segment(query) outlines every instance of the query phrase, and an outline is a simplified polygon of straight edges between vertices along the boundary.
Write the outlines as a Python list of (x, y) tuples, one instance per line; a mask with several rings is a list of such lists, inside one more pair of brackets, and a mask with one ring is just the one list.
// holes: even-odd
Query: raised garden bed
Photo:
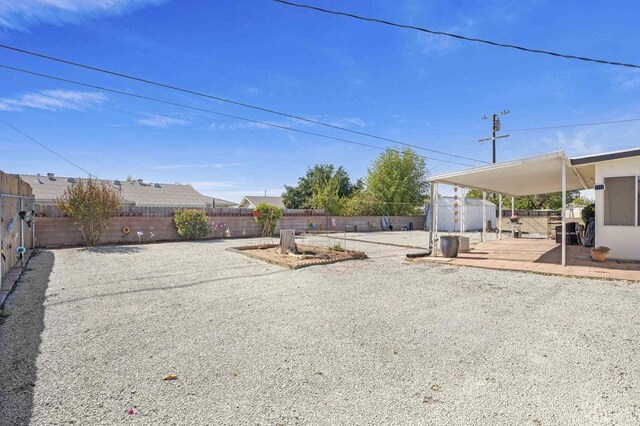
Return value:
[(333, 250), (327, 247), (311, 246), (298, 244), (299, 254), (288, 254), (278, 253), (278, 244), (271, 244), (269, 245), (257, 245), (229, 248), (226, 250), (233, 251), (254, 258), (267, 262), (292, 269), (297, 269), (310, 266), (329, 264), (348, 260), (365, 259), (367, 255), (363, 252), (347, 250)]

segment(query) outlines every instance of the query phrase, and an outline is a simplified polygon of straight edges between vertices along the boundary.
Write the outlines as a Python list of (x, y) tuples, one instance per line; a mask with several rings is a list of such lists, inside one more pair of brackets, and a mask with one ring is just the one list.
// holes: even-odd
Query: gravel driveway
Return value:
[[(640, 285), (406, 262), (403, 255), (411, 249), (350, 241), (349, 248), (365, 251), (371, 258), (292, 271), (224, 250), (252, 241), (223, 241), (44, 251), (35, 256), (7, 303), (0, 330), (0, 424), (83, 425), (326, 424), (549, 425), (640, 424)], [(164, 374), (177, 374), (178, 380), (162, 381)], [(134, 405), (137, 414), (130, 416), (125, 411)]]

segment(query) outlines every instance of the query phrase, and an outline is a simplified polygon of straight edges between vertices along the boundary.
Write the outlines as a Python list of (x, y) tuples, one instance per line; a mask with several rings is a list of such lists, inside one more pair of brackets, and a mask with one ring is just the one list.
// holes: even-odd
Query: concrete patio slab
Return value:
[(609, 259), (602, 263), (592, 261), (588, 248), (580, 246), (567, 246), (567, 266), (560, 265), (561, 256), (560, 245), (551, 240), (543, 238), (509, 238), (501, 240), (495, 240), (477, 244), (470, 253), (460, 253), (457, 258), (445, 258), (440, 256), (417, 259), (413, 262), (437, 262), (460, 266), (468, 266), (492, 269), (531, 272), (564, 276), (572, 276), (602, 279), (623, 280), (640, 282), (640, 262), (619, 261), (614, 259)]

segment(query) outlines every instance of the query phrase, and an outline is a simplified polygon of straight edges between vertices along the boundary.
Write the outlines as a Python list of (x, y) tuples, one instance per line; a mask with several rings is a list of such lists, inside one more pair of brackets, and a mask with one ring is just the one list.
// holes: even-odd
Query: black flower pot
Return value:
[(459, 249), (459, 236), (440, 236), (440, 246), (442, 253), (443, 257), (452, 258), (458, 257)]

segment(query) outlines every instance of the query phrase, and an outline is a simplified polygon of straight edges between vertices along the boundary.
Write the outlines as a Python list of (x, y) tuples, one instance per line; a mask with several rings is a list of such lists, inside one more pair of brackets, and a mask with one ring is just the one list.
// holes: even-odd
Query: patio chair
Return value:
[[(571, 222), (566, 224), (566, 232), (565, 236), (566, 238), (566, 243), (569, 245), (580, 245), (579, 224), (575, 222)], [(562, 243), (562, 226), (555, 226), (556, 243)]]

